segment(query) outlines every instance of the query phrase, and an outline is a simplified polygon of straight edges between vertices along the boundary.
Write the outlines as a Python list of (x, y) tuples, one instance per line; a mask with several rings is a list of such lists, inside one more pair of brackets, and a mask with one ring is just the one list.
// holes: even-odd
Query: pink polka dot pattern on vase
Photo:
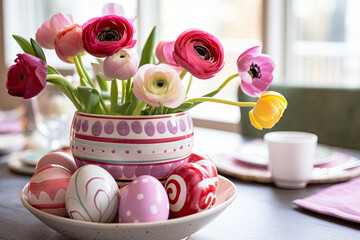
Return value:
[(101, 134), (102, 130), (102, 125), (100, 121), (95, 121), (95, 122), (92, 126), (92, 130), (91, 130), (93, 135), (95, 136), (99, 136)]
[(130, 178), (130, 179), (134, 177), (135, 175), (136, 166), (132, 166), (128, 165), (130, 166), (124, 166), (123, 171), (123, 173), (126, 178)]
[(144, 175), (150, 175), (151, 171), (151, 166), (141, 165), (143, 166), (137, 166), (135, 172), (135, 176), (138, 177)]
[(167, 122), (167, 127), (170, 133), (174, 134), (173, 135), (177, 133), (178, 129), (178, 125), (176, 121), (173, 119), (169, 120)]
[(187, 115), (188, 126), (189, 124), (189, 129), (192, 129), (193, 127), (192, 119), (188, 116)]
[(141, 134), (143, 130), (143, 128), (140, 122), (141, 121), (135, 121), (131, 123), (131, 128), (133, 132), (137, 134)]
[(127, 136), (130, 132), (130, 128), (128, 123), (124, 121), (120, 121), (117, 125), (117, 131), (119, 134), (119, 135), (123, 136)]
[(112, 121), (107, 121), (104, 126), (104, 132), (107, 134), (112, 134), (114, 131), (114, 125)]
[(179, 122), (180, 130), (183, 132), (187, 131), (186, 130), (186, 125), (184, 120), (182, 119), (180, 119)]
[(158, 165), (154, 165), (151, 169), (151, 175), (159, 179), (164, 179), (168, 177), (171, 168), (171, 164), (160, 164)]
[(162, 134), (166, 132), (166, 127), (164, 123), (165, 122), (159, 121), (156, 126), (157, 130), (160, 134)]
[(88, 120), (84, 120), (82, 124), (82, 130), (83, 132), (87, 132), (88, 130), (89, 125)]
[(81, 125), (81, 119), (78, 119), (76, 123), (76, 130), (77, 132), (80, 131)]
[(121, 178), (122, 174), (122, 169), (119, 167), (110, 167), (108, 171), (115, 179), (117, 179)]
[(155, 126), (153, 122), (149, 121), (147, 122), (146, 122), (144, 127), (145, 133), (149, 136), (153, 136), (155, 133)]

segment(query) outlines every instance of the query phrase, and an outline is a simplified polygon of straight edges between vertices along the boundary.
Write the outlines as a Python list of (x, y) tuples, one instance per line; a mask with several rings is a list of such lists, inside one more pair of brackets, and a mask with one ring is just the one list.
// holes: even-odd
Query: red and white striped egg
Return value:
[(213, 180), (216, 187), (217, 187), (219, 182), (217, 169), (213, 161), (208, 155), (204, 154), (203, 153), (199, 154), (192, 153), (189, 157), (189, 158), (188, 162), (197, 164), (204, 168), (209, 174), (210, 176)]
[(168, 195), (170, 206), (170, 217), (180, 217), (196, 213), (209, 208), (216, 203), (216, 188), (214, 182), (207, 171), (204, 168), (194, 163), (185, 163), (174, 169), (165, 184), (165, 188)]
[(30, 180), (28, 189), (29, 193), (28, 202), (34, 207), (38, 209), (46, 212), (52, 214), (60, 216), (67, 216), (67, 212), (65, 206), (65, 195), (68, 184), (71, 176), (71, 172), (67, 169), (59, 165), (53, 164), (49, 164), (37, 170)]

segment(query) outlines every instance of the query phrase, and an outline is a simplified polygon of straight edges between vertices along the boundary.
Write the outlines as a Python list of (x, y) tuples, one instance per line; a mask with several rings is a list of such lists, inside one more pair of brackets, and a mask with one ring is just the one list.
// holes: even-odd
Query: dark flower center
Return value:
[(160, 79), (156, 81), (156, 85), (160, 88), (164, 86), (165, 85), (165, 81), (166, 80)]
[(209, 49), (203, 46), (194, 46), (195, 51), (198, 56), (202, 59), (205, 60), (209, 60), (210, 58), (210, 53)]
[(20, 79), (23, 80), (24, 78), (24, 76), (21, 72), (20, 74)]
[(252, 63), (250, 67), (250, 70), (248, 72), (252, 78), (261, 78), (262, 74), (261, 73), (260, 66), (259, 66), (256, 64)]
[(97, 38), (99, 41), (119, 41), (122, 37), (118, 30), (108, 27), (106, 27), (102, 29), (98, 35)]

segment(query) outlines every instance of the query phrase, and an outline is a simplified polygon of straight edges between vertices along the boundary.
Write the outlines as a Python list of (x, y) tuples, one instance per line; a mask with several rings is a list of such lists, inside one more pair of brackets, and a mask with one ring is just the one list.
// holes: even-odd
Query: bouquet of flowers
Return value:
[[(252, 125), (258, 129), (271, 128), (278, 122), (287, 106), (287, 100), (279, 93), (271, 91), (266, 91), (273, 79), (272, 73), (275, 65), (270, 57), (261, 53), (261, 46), (256, 46), (249, 49), (240, 55), (237, 61), (238, 73), (230, 76), (215, 90), (203, 96), (195, 98), (186, 98), (191, 87), (193, 76), (199, 79), (211, 79), (224, 67), (224, 53), (223, 48), (218, 38), (204, 31), (196, 29), (190, 29), (180, 34), (175, 41), (168, 42), (160, 41), (155, 48), (156, 38), (156, 26), (151, 32), (142, 50), (140, 57), (133, 49), (135, 45), (133, 19), (126, 19), (122, 14), (121, 7), (115, 4), (107, 4), (103, 10), (103, 16), (90, 19), (82, 25), (74, 23), (72, 16), (60, 13), (56, 14), (42, 24), (37, 31), (35, 39), (28, 40), (16, 35), (12, 35), (25, 53), (16, 55), (15, 64), (8, 69), (6, 86), (10, 95), (27, 99), (38, 95), (45, 87), (47, 83), (51, 83), (58, 87), (71, 101), (78, 111), (87, 113), (113, 115), (147, 115), (168, 114), (186, 111), (205, 101), (214, 102), (244, 107), (252, 107), (249, 114)], [(79, 86), (75, 86), (57, 70), (46, 63), (46, 56), (41, 48), (54, 49), (58, 57), (63, 61), (75, 65), (80, 78)], [(239, 76), (241, 80), (241, 88), (247, 95), (258, 98), (256, 102), (236, 102), (213, 97), (226, 86), (230, 81)], [(87, 53), (95, 57), (96, 62), (92, 64), (94, 78), (91, 78), (82, 61), (82, 55)], [(186, 74), (190, 74), (190, 80), (186, 88), (182, 81)]]

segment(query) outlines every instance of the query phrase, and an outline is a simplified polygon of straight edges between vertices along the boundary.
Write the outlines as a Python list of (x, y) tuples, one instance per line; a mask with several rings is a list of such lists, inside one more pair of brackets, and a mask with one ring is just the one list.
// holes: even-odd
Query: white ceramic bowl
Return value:
[(31, 206), (28, 202), (28, 184), (22, 189), (21, 196), (21, 200), (24, 206), (36, 217), (45, 224), (57, 231), (63, 234), (76, 239), (91, 239), (95, 238), (100, 239), (164, 239), (168, 240), (173, 239), (182, 239), (187, 237), (194, 233), (215, 219), (225, 208), (229, 206), (236, 196), (236, 188), (234, 184), (226, 178), (219, 176), (219, 184), (217, 192), (217, 199), (215, 205), (210, 209), (198, 213), (183, 217), (169, 220), (149, 223), (97, 223), (81, 221), (62, 217), (55, 216), (39, 210)]

